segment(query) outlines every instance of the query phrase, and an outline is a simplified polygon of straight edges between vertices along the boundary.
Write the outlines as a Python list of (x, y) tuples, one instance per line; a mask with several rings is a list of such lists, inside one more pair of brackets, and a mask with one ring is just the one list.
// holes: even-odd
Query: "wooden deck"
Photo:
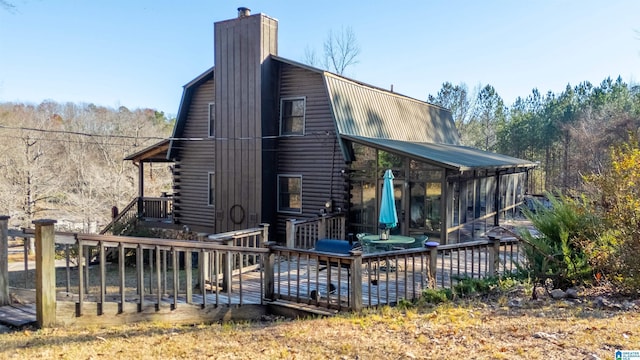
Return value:
[[(106, 307), (117, 314), (125, 310), (134, 312), (138, 309), (155, 308), (155, 311), (170, 311), (181, 304), (189, 304), (203, 308), (236, 307), (244, 305), (266, 305), (275, 301), (289, 301), (310, 310), (337, 311), (348, 309), (350, 302), (350, 272), (343, 267), (319, 265), (317, 259), (301, 257), (282, 258), (274, 263), (275, 299), (263, 299), (264, 273), (258, 269), (233, 275), (230, 292), (212, 284), (218, 279), (206, 282), (204, 291), (195, 281), (189, 300), (185, 291), (185, 284), (181, 283), (178, 298), (174, 300), (172, 272), (167, 271), (168, 277), (159, 296), (154, 282), (155, 274), (145, 270), (144, 302), (140, 303), (140, 298), (134, 287), (125, 289), (125, 305), (116, 310), (122, 296), (116, 288), (108, 286), (105, 298)], [(361, 267), (362, 303), (366, 308), (387, 304), (392, 305), (402, 299), (418, 298), (424, 289), (430, 285), (426, 265), (420, 262), (419, 258), (399, 256), (392, 260), (386, 259), (365, 258)], [(458, 250), (441, 252), (438, 258), (439, 263), (434, 286), (444, 287), (453, 283), (451, 274), (458, 268), (466, 272), (473, 270), (475, 274), (468, 277), (480, 277), (487, 264), (486, 256)], [(0, 323), (18, 327), (35, 322), (35, 306), (31, 304), (24, 305), (14, 304), (0, 309)], [(101, 312), (99, 292), (95, 286), (89, 286), (87, 294), (83, 297), (82, 314), (96, 314)], [(77, 285), (67, 289), (61, 285), (64, 281), (58, 281), (57, 301), (69, 308), (79, 302)], [(23, 302), (36, 302), (32, 291), (19, 294)], [(68, 272), (64, 266), (58, 266), (57, 271), (59, 280)], [(512, 255), (506, 249), (501, 252), (501, 262)], [(14, 270), (14, 279), (23, 279), (22, 271)]]

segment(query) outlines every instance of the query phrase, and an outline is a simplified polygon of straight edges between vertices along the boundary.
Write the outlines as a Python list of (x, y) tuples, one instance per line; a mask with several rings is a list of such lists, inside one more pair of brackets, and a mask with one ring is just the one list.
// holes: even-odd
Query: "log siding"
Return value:
[[(302, 174), (302, 213), (298, 217), (306, 218), (317, 216), (320, 210), (325, 208), (325, 203), (331, 199), (333, 206), (333, 210), (346, 210), (345, 201), (348, 192), (346, 178), (341, 170), (345, 170), (346, 166), (337, 138), (328, 96), (322, 74), (284, 63), (280, 63), (280, 98), (305, 98), (305, 127), (303, 136), (283, 136), (279, 138), (277, 168), (278, 174)], [(275, 229), (278, 235), (284, 234), (286, 220), (291, 217), (291, 213), (279, 212)], [(280, 108), (276, 119), (280, 119)]]
[(214, 221), (214, 207), (208, 204), (208, 188), (209, 174), (215, 171), (214, 142), (207, 137), (209, 130), (209, 105), (212, 101), (214, 94), (214, 82), (212, 78), (195, 89), (190, 106), (182, 135), (182, 139), (204, 139), (202, 140), (179, 140), (177, 144), (180, 156), (175, 165), (174, 176), (174, 201), (175, 215), (177, 223), (200, 229), (208, 229), (208, 231), (215, 232)]

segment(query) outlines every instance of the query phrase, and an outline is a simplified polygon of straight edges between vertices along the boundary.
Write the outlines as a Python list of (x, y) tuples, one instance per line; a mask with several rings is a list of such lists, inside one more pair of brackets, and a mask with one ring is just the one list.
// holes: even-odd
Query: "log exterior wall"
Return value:
[(179, 159), (175, 164), (174, 175), (174, 210), (177, 222), (191, 227), (200, 231), (215, 232), (214, 221), (214, 207), (208, 204), (208, 174), (215, 171), (214, 142), (208, 138), (208, 131), (209, 103), (213, 102), (214, 94), (214, 80), (210, 79), (194, 89), (194, 93), (188, 111), (188, 115), (182, 135), (186, 139), (203, 139), (201, 140), (186, 140), (178, 141)]
[[(302, 214), (278, 213), (278, 217), (276, 227), (278, 234), (283, 234), (286, 220), (293, 217), (298, 218), (316, 217), (329, 199), (333, 201), (333, 209), (346, 210), (346, 199), (348, 192), (346, 179), (341, 170), (346, 170), (346, 164), (339, 145), (327, 93), (322, 74), (285, 63), (280, 64), (280, 98), (293, 97), (305, 97), (305, 123), (304, 136), (294, 136), (280, 137), (278, 144), (278, 163), (277, 170), (278, 174), (289, 174), (302, 175)], [(277, 209), (277, 203), (273, 203), (272, 209)]]

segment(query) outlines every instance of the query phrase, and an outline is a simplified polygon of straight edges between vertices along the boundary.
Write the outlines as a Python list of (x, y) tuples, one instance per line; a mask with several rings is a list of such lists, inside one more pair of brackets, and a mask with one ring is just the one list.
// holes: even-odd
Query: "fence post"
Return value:
[(363, 251), (353, 250), (349, 252), (353, 259), (350, 270), (351, 292), (350, 296), (352, 303), (350, 304), (351, 310), (355, 311), (359, 311), (363, 308), (362, 291), (362, 257)]
[(424, 245), (429, 251), (428, 275), (429, 285), (430, 288), (435, 289), (436, 287), (437, 261), (437, 252), (438, 254), (437, 248), (439, 244), (435, 242), (428, 242)]
[(346, 235), (346, 216), (341, 215), (339, 216), (340, 236), (341, 234), (340, 239), (344, 239)]
[(295, 219), (287, 219), (286, 222), (286, 236), (285, 234), (286, 240), (286, 244), (285, 242), (286, 247), (291, 248), (295, 248), (296, 230), (294, 222), (295, 222)]
[(11, 302), (9, 293), (8, 278), (8, 222), (9, 216), (4, 215), (0, 215), (0, 306), (9, 305)]
[(263, 245), (271, 250), (264, 257), (263, 267), (264, 279), (263, 277), (264, 285), (263, 283), (264, 291), (264, 298), (271, 300), (275, 300), (275, 276), (274, 272), (275, 256), (272, 246), (276, 245), (276, 242), (265, 242)]
[(54, 327), (56, 322), (56, 291), (55, 268), (55, 232), (54, 225), (57, 220), (45, 219), (32, 221), (35, 226), (36, 252), (36, 320), (39, 328)]
[(270, 224), (266, 223), (263, 223), (259, 224), (259, 226), (262, 230), (262, 236), (261, 243), (259, 244), (256, 245), (258, 246), (262, 246), (262, 244), (267, 243), (269, 240), (269, 228)]
[(319, 222), (318, 223), (318, 230), (317, 236), (315, 239), (315, 241), (326, 238), (328, 237), (327, 230), (327, 219), (326, 215), (322, 215)]
[(488, 236), (491, 248), (488, 251), (488, 270), (489, 276), (498, 276), (499, 264), (500, 240), (500, 236), (494, 236), (490, 235)]

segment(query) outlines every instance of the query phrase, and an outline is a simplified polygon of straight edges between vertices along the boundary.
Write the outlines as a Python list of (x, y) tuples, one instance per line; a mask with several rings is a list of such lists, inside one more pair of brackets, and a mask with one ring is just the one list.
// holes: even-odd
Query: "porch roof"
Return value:
[(126, 157), (124, 160), (130, 160), (135, 163), (146, 162), (173, 162), (167, 159), (167, 154), (169, 147), (169, 139), (165, 139), (161, 141)]
[(395, 140), (383, 138), (373, 138), (343, 134), (339, 136), (344, 140), (351, 141), (390, 152), (397, 153), (446, 168), (458, 170), (494, 169), (507, 168), (532, 168), (536, 166), (536, 163), (526, 160), (477, 149), (460, 145)]

